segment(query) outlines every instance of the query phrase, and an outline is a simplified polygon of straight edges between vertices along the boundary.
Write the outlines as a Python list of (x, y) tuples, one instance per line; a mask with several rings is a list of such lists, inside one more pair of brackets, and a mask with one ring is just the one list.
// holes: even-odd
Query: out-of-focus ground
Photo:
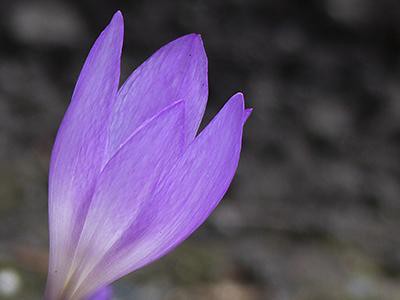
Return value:
[(196, 31), (202, 34), (209, 58), (210, 97), (206, 115), (207, 122), (231, 95), (240, 89), (245, 92), (248, 106), (256, 108), (246, 126), (243, 152), (237, 176), (223, 202), (203, 227), (169, 256), (119, 281), (115, 286), (116, 299), (161, 300), (177, 299), (244, 300), (262, 299), (291, 300), (392, 300), (400, 298), (400, 2), (396, 0), (361, 0), (265, 1), (261, 0), (175, 1), (148, 0), (144, 1), (5, 1), (0, 1), (0, 299), (41, 299), (45, 281), (47, 257), (47, 168), (54, 136), (70, 98), (78, 73), (91, 44), (117, 9), (122, 9), (127, 24), (123, 60), (123, 78), (161, 45), (183, 34)]

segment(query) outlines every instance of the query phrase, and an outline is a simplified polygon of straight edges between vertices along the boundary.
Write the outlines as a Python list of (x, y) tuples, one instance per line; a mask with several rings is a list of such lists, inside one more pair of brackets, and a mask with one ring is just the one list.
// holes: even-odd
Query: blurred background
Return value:
[(0, 5), (0, 299), (41, 300), (45, 282), (48, 244), (47, 211), (47, 172), (50, 153), (56, 132), (73, 90), (75, 81), (91, 45), (117, 9), (123, 10), (126, 24), (122, 79), (163, 44), (186, 33), (197, 32), (202, 34), (209, 59), (210, 96), (205, 119), (205, 125), (230, 96), (239, 90), (245, 93), (248, 106), (256, 108), (245, 128), (243, 152), (238, 173), (225, 199), (208, 221), (187, 241), (167, 257), (117, 282), (115, 286), (115, 299), (160, 300), (180, 299), (241, 300), (317, 300), (400, 299), (400, 2), (396, 0), (315, 0), (311, 1), (225, 0), (68, 1), (43, 1), (1, 0)]

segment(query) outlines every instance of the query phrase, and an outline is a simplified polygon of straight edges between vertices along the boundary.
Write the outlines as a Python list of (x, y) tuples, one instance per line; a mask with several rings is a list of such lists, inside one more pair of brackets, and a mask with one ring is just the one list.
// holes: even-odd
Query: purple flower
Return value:
[(52, 153), (49, 180), (50, 257), (48, 279), (45, 298), (49, 300), (86, 299), (108, 299), (111, 291), (106, 286), (121, 277), (146, 265), (171, 251), (201, 225), (219, 203), (229, 186), (238, 164), (244, 123), (251, 111), (244, 108), (243, 94), (239, 93), (233, 96), (204, 130), (196, 136), (205, 108), (208, 95), (207, 70), (207, 59), (200, 36), (195, 34), (186, 35), (164, 46), (134, 72), (119, 90), (120, 61), (123, 38), (123, 19), (121, 13), (117, 11), (108, 27), (103, 31), (91, 50), (79, 77), (71, 102), (60, 127)]

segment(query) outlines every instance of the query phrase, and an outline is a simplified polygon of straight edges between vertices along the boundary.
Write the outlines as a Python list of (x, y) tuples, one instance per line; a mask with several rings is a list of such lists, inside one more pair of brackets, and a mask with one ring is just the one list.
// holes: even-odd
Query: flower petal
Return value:
[(244, 116), (244, 124), (250, 116), (253, 110), (252, 108), (248, 108), (250, 109), (245, 109)]
[(208, 95), (207, 68), (207, 59), (201, 38), (196, 34), (191, 34), (182, 37), (164, 46), (133, 72), (120, 90), (116, 104), (114, 108), (113, 117), (110, 129), (110, 142), (108, 148), (108, 156), (112, 156), (115, 151), (119, 148), (136, 128), (147, 119), (158, 113), (173, 102), (181, 99), (185, 100), (185, 136), (186, 144), (190, 143), (195, 136), (204, 112)]
[[(75, 287), (71, 291), (78, 289), (79, 285), (100, 261), (113, 245), (117, 242), (139, 214), (154, 191), (162, 171), (175, 161), (182, 155), (184, 136), (184, 116), (183, 101), (179, 101), (171, 105), (140, 127), (110, 160), (105, 167), (99, 178), (77, 248), (76, 256), (72, 263), (74, 270), (71, 285)], [(73, 298), (77, 298), (88, 293), (85, 289), (84, 291), (77, 291)]]
[(104, 287), (95, 292), (93, 295), (86, 299), (89, 300), (110, 300), (112, 296), (112, 290), (111, 286), (107, 286), (105, 287)]
[(47, 299), (58, 299), (57, 293), (61, 292), (64, 279), (68, 274), (68, 266), (65, 259), (74, 251), (74, 242), (78, 238), (80, 229), (93, 188), (95, 180), (99, 173), (104, 162), (104, 157), (107, 135), (107, 123), (118, 88), (120, 68), (120, 60), (123, 36), (123, 21), (122, 16), (119, 11), (114, 16), (110, 24), (100, 35), (91, 50), (79, 77), (71, 102), (60, 127), (53, 150), (50, 167), (49, 186), (50, 255), (49, 276)]
[(143, 205), (135, 221), (126, 233), (101, 262), (91, 273), (82, 285), (92, 288), (109, 283), (151, 262), (164, 255), (175, 247), (190, 235), (194, 230), (200, 226), (213, 210), (222, 198), (230, 184), (238, 164), (241, 145), (244, 110), (243, 95), (236, 93), (213, 120), (188, 148), (181, 158), (174, 165), (168, 173), (164, 175), (157, 187), (154, 197)]

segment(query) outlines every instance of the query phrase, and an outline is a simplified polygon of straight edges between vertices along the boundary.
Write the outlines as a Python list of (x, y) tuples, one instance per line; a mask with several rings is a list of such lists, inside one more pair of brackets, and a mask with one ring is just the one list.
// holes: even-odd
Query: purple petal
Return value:
[(158, 185), (154, 196), (146, 202), (139, 210), (134, 223), (103, 260), (91, 273), (82, 285), (93, 289), (97, 287), (108, 283), (151, 262), (167, 253), (188, 237), (191, 233), (203, 223), (222, 198), (230, 184), (238, 164), (241, 145), (244, 109), (243, 94), (235, 94), (208, 126), (196, 139), (172, 168), (163, 177)]
[(250, 109), (245, 109), (244, 116), (244, 124), (250, 116), (253, 110), (252, 108), (248, 108)]
[(109, 286), (105, 286), (107, 287), (102, 288), (97, 291), (91, 296), (86, 299), (88, 300), (110, 300), (112, 296), (112, 288)]
[(108, 155), (111, 156), (125, 141), (135, 129), (147, 119), (153, 116), (175, 101), (182, 99), (185, 101), (185, 144), (189, 144), (195, 136), (204, 112), (208, 95), (207, 68), (207, 59), (201, 38), (195, 34), (191, 34), (182, 37), (166, 45), (159, 50), (137, 69), (132, 74), (119, 91), (118, 99), (114, 108), (112, 123), (110, 129), (111, 140), (108, 149)]
[(78, 236), (95, 181), (104, 163), (104, 157), (107, 135), (107, 124), (113, 104), (116, 98), (119, 80), (121, 51), (123, 36), (123, 22), (122, 15), (118, 12), (114, 16), (110, 24), (101, 34), (92, 48), (79, 77), (71, 102), (60, 127), (53, 150), (50, 167), (49, 186), (50, 255), (49, 276), (47, 299), (55, 299), (63, 286), (69, 267), (65, 258), (70, 257), (74, 250), (74, 243)]
[[(76, 256), (72, 263), (76, 268), (71, 281), (77, 290), (82, 281), (103, 258), (110, 249), (122, 236), (145, 206), (145, 203), (153, 193), (162, 171), (175, 161), (182, 155), (184, 136), (184, 118), (183, 101), (179, 101), (171, 105), (140, 127), (110, 160), (105, 167), (99, 178), (77, 248)], [(77, 298), (81, 295), (85, 295), (91, 291), (86, 289), (85, 285), (70, 298)]]

